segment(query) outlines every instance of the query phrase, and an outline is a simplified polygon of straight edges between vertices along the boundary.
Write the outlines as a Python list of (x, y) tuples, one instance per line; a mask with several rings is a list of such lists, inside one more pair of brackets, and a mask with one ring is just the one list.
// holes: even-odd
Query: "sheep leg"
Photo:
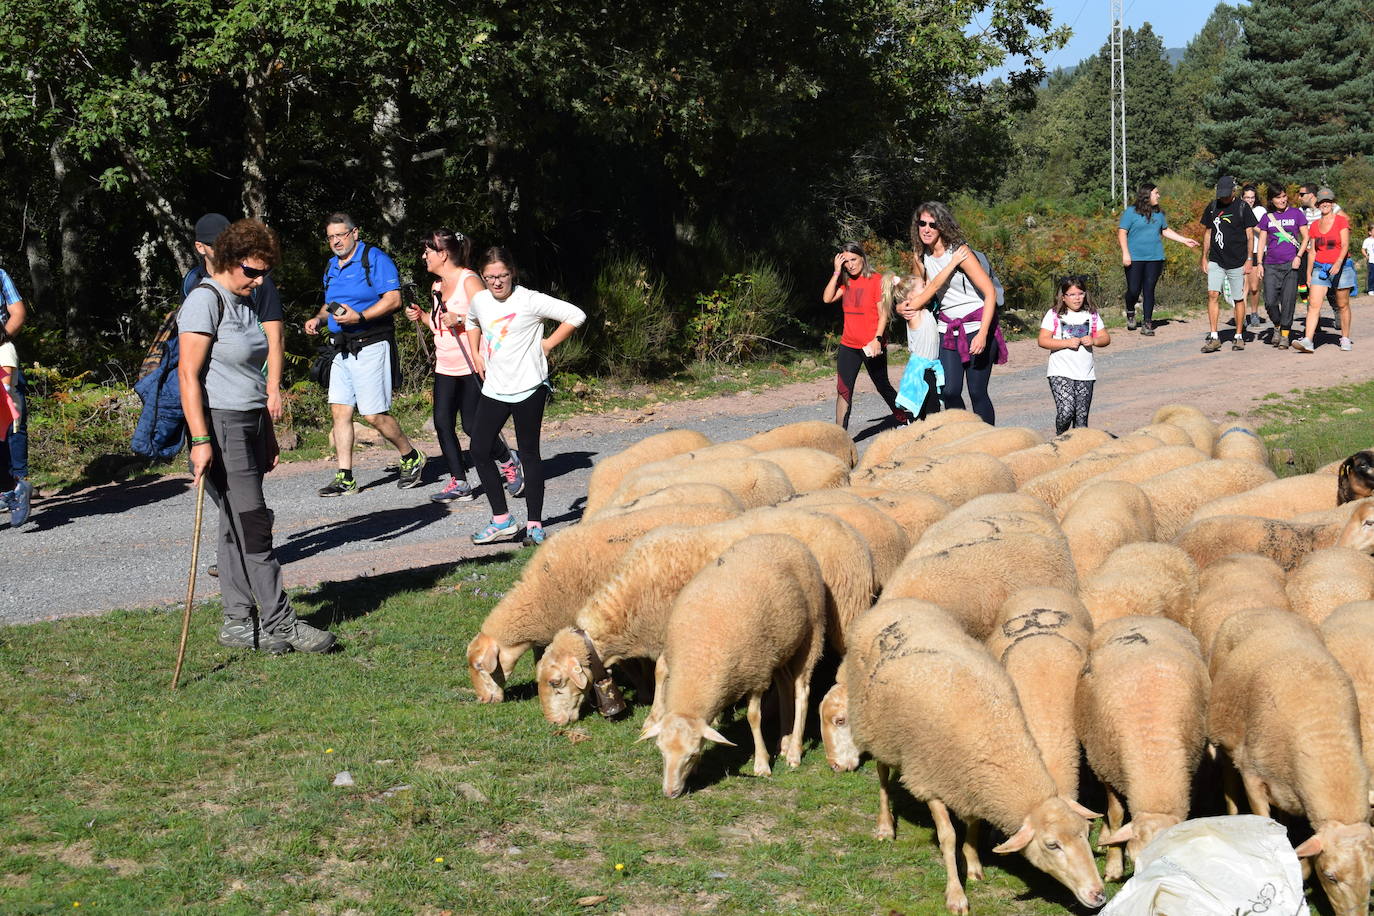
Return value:
[(668, 674), (666, 660), (661, 654), (655, 663), (654, 678), (654, 694), (650, 711), (644, 723), (645, 730), (661, 718), (664, 712), (663, 708), (666, 698), (665, 682)]
[(1240, 778), (1235, 766), (1228, 758), (1223, 762), (1222, 779), (1226, 814), (1233, 816), (1239, 813), (1239, 800), (1241, 796)]
[[(1124, 807), (1120, 797), (1109, 785), (1106, 789), (1106, 825), (1102, 832), (1109, 834), (1119, 829), (1124, 824)], [(1107, 847), (1106, 858), (1106, 865), (1103, 875), (1105, 881), (1118, 881), (1124, 876), (1124, 862), (1123, 845), (1115, 844)]]
[(962, 847), (966, 865), (966, 875), (968, 880), (983, 880), (985, 876), (979, 852), (979, 841), (982, 823), (979, 819), (974, 818), (967, 821), (965, 840)]
[(1264, 817), (1270, 817), (1270, 804), (1266, 787), (1258, 775), (1246, 770), (1241, 770), (1240, 775), (1252, 813)]
[(796, 707), (796, 699), (788, 669), (784, 667), (775, 671), (772, 683), (776, 690), (777, 702), (777, 712), (780, 734), (780, 754), (786, 755), (790, 762), (791, 755), (790, 751), (793, 728), (794, 711)]
[(878, 818), (874, 833), (875, 837), (880, 840), (893, 840), (895, 836), (895, 829), (890, 804), (889, 787), (890, 769), (887, 764), (877, 762), (877, 771), (879, 782), (879, 797)]
[(755, 750), (753, 771), (755, 776), (771, 776), (771, 770), (767, 748), (765, 744), (761, 728), (763, 691), (758, 691), (750, 694), (747, 710), (747, 717), (754, 740)]
[(810, 672), (800, 660), (795, 660), (794, 670), (799, 670), (791, 687), (794, 701), (792, 739), (787, 758), (788, 765), (795, 768), (800, 765), (803, 749), (803, 742), (805, 723), (809, 702)]
[(956, 843), (956, 832), (948, 809), (939, 799), (930, 799), (928, 804), (936, 829), (938, 841), (947, 874), (945, 898), (946, 908), (951, 914), (969, 914), (969, 903), (959, 876)]

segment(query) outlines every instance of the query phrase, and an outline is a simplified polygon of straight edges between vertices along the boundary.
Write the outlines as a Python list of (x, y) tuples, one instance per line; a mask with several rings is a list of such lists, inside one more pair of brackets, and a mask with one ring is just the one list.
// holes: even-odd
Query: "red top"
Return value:
[(1322, 233), (1319, 228), (1320, 220), (1314, 220), (1309, 225), (1309, 238), (1312, 243), (1315, 259), (1318, 263), (1333, 264), (1341, 247), (1341, 241), (1340, 236), (1341, 230), (1349, 227), (1348, 218), (1342, 213), (1336, 213), (1333, 218), (1331, 226), (1328, 232)]
[(867, 277), (859, 276), (849, 277), (844, 290), (842, 305), (844, 320), (841, 345), (861, 350), (877, 336), (878, 316), (878, 305), (882, 292), (882, 275), (876, 272)]

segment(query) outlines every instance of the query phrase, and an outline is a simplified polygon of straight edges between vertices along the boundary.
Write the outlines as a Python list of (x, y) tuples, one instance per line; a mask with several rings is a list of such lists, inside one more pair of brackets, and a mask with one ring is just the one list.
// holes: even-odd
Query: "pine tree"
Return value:
[(1249, 181), (1306, 180), (1353, 155), (1374, 154), (1374, 110), (1368, 102), (1374, 95), (1374, 25), (1368, 17), (1367, 0), (1332, 0), (1299, 8), (1285, 0), (1256, 0), (1239, 10), (1244, 34), (1235, 54), (1223, 64), (1215, 91), (1204, 99), (1209, 121), (1201, 126), (1204, 147), (1215, 157), (1209, 179), (1225, 173)]

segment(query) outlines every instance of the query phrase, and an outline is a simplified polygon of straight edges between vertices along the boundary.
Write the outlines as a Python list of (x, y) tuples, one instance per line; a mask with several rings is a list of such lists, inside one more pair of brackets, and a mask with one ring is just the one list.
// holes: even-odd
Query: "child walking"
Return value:
[(926, 282), (916, 274), (897, 278), (893, 284), (893, 300), (897, 302), (896, 311), (906, 322), (909, 358), (898, 389), (897, 403), (921, 421), (930, 413), (939, 412), (941, 403), (939, 393), (944, 383), (944, 374), (939, 358), (939, 339), (936, 328), (936, 319), (925, 304), (916, 304), (917, 294), (923, 290)]
[(1067, 276), (1059, 280), (1053, 306), (1044, 316), (1038, 338), (1039, 347), (1051, 351), (1046, 374), (1056, 407), (1056, 435), (1062, 434), (1071, 427), (1086, 427), (1096, 378), (1093, 348), (1109, 346), (1110, 337), (1087, 288), (1087, 279), (1082, 276)]

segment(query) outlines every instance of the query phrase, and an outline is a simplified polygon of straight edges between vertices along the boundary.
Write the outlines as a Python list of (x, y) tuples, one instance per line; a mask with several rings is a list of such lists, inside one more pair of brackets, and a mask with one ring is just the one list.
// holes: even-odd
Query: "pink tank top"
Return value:
[[(469, 307), (469, 297), (465, 290), (466, 279), (476, 273), (463, 267), (460, 272), (454, 292), (447, 301), (430, 312), (430, 321), (435, 346), (436, 374), (451, 376), (462, 376), (471, 374), (473, 369), (463, 322)], [(445, 312), (456, 314), (459, 319), (453, 328), (445, 327), (440, 320)], [(440, 282), (436, 281), (431, 288), (437, 292), (440, 288)]]

